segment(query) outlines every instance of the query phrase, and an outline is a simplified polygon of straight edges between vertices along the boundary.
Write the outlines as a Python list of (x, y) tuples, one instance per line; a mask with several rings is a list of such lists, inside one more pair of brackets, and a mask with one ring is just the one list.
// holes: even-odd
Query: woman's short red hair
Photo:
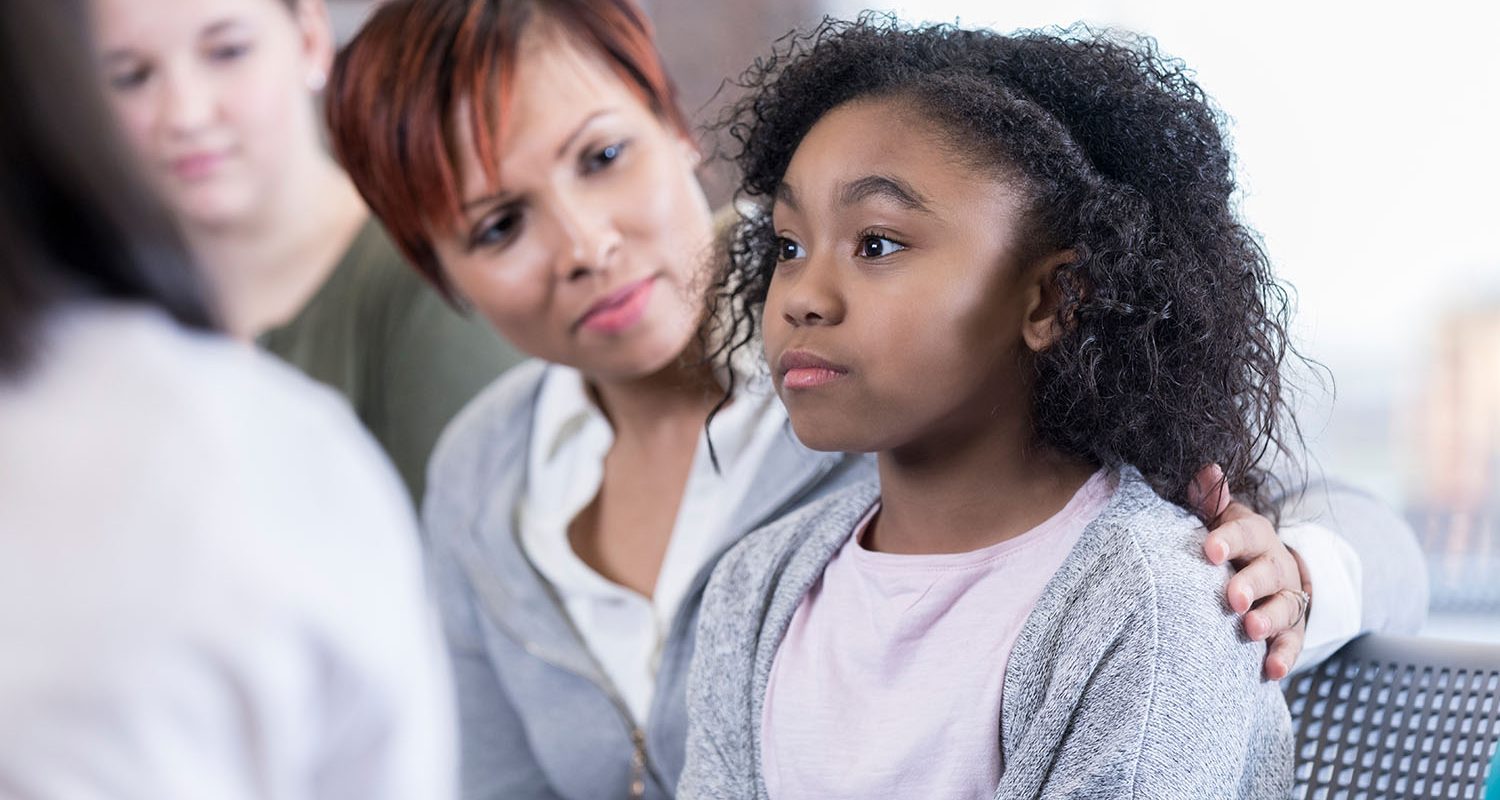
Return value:
[[(690, 128), (678, 105), (675, 90), (662, 65), (649, 21), (632, 0), (391, 0), (380, 5), (360, 32), (337, 56), (328, 85), (326, 113), (335, 156), (409, 261), (451, 300), (456, 299), (433, 250), (429, 229), (457, 218), (462, 203), (455, 156), (459, 136), (470, 136), (488, 178), (498, 180), (499, 118), (506, 112), (517, 51), (523, 33), (539, 16), (557, 24), (581, 45), (595, 50), (613, 70), (666, 123), (686, 135)], [(471, 129), (456, 131), (459, 105), (467, 100)]]

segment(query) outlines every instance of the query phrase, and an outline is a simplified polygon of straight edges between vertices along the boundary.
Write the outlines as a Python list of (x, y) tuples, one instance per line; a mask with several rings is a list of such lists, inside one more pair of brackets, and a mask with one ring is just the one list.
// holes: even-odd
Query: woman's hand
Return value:
[(1235, 570), (1225, 589), (1230, 607), (1244, 617), (1245, 634), (1253, 640), (1268, 642), (1264, 671), (1267, 679), (1280, 680), (1290, 672), (1302, 649), (1306, 626), (1306, 612), (1312, 590), (1299, 556), (1282, 543), (1270, 521), (1230, 496), (1219, 465), (1208, 465), (1199, 472), (1190, 493), (1213, 526), (1204, 542), (1205, 557), (1216, 565), (1228, 561)]

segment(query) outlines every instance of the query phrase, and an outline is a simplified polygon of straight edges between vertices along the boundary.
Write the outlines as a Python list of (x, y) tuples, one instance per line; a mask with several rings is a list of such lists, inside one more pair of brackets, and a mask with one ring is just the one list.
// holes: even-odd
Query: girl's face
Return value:
[[(463, 216), (447, 229), (432, 230), (434, 247), (450, 282), (510, 341), (531, 355), (576, 367), (593, 379), (628, 379), (651, 374), (670, 364), (689, 344), (702, 316), (702, 273), (713, 228), (709, 207), (694, 173), (699, 157), (694, 143), (664, 122), (595, 54), (576, 44), (541, 20), (519, 47), (509, 103), (499, 135), (499, 186), (489, 184), (468, 135), (457, 144)], [(460, 112), (458, 130), (467, 130), (466, 108)]]
[(795, 150), (772, 210), (781, 252), (765, 303), (763, 325), (767, 360), (798, 437), (813, 449), (875, 452), (961, 441), (1001, 419), (1024, 426), (1029, 405), (1029, 355), (1047, 342), (1046, 259), (1022, 264), (1021, 227), (1024, 202), (1012, 185), (956, 160), (941, 131), (896, 100), (862, 100), (837, 107), (819, 120)]
[(331, 61), (331, 40), (322, 0), (299, 0), (296, 12), (279, 0), (92, 0), (92, 12), (107, 93), (133, 147), (164, 196), (189, 226), (234, 224), (256, 216), (275, 200), (278, 183), (306, 166), (306, 156), (320, 148), (309, 88), (317, 88)]

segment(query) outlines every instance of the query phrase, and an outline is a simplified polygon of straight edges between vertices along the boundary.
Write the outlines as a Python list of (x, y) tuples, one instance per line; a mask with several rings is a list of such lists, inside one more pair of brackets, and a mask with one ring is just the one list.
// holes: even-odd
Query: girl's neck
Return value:
[(865, 547), (883, 552), (917, 554), (969, 552), (1010, 539), (1036, 527), (1061, 510), (1096, 469), (1091, 464), (1035, 443), (1029, 423), (1014, 418), (1007, 423), (998, 420), (989, 430), (945, 437), (942, 441), (882, 452), (877, 456), (881, 486), (881, 512), (866, 534)]
[(266, 203), (264, 211), (254, 217), (218, 225), (186, 226), (185, 234), (190, 248), (212, 279), (229, 332), (237, 338), (251, 339), (294, 318), (330, 276), (345, 250), (368, 218), (368, 210), (347, 176), (321, 152), (303, 169), (288, 172), (297, 179), (284, 181), (284, 189)]

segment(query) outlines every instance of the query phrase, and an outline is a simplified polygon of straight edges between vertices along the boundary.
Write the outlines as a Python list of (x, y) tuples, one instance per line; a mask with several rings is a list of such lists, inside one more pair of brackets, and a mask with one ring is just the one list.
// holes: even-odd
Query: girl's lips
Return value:
[(784, 353), (778, 361), (778, 367), (782, 377), (782, 385), (785, 389), (794, 390), (811, 389), (831, 383), (847, 376), (847, 368), (829, 361), (804, 350), (791, 350)]
[(653, 276), (626, 285), (594, 303), (576, 324), (581, 328), (600, 333), (611, 334), (622, 332), (637, 323), (644, 315), (655, 284), (655, 277)]

